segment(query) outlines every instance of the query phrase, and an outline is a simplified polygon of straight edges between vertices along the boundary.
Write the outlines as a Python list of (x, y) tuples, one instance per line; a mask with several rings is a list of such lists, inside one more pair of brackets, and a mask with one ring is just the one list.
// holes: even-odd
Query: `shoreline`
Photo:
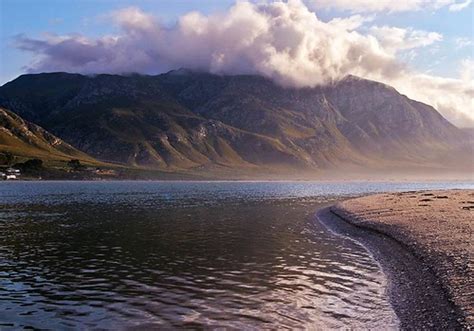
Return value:
[(16, 182), (199, 182), (250, 182), (254, 182), (259, 183), (263, 182), (274, 183), (291, 183), (295, 182), (304, 183), (384, 183), (397, 183), (404, 184), (425, 183), (429, 184), (434, 183), (462, 183), (474, 188), (474, 179), (467, 180), (461, 179), (420, 179), (415, 181), (408, 179), (342, 179), (313, 179), (309, 180), (303, 179), (232, 179), (210, 178), (189, 179), (183, 178), (169, 178), (147, 179), (123, 178), (111, 178), (89, 179), (85, 178), (81, 179), (67, 178), (59, 178), (55, 179), (51, 178), (42, 178), (25, 177), (13, 180), (4, 180), (0, 179), (0, 183), (5, 182), (13, 183)]
[(383, 232), (355, 224), (333, 212), (330, 206), (317, 211), (316, 216), (319, 222), (336, 235), (343, 236), (355, 241), (366, 249), (378, 263), (387, 278), (387, 292), (391, 304), (400, 322), (400, 328), (409, 330), (424, 329), (449, 329), (454, 330), (465, 329), (467, 325), (463, 313), (451, 300), (447, 292), (429, 265), (415, 256), (407, 246)]

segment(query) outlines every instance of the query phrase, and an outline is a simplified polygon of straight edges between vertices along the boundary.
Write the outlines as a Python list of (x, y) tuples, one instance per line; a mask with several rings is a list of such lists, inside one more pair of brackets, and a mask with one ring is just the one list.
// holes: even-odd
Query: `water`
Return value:
[(314, 210), (340, 199), (371, 192), (436, 188), (474, 188), (472, 183), (396, 183), (226, 182), (0, 182), (0, 328), (24, 328), (73, 329), (104, 328), (110, 329), (189, 328), (267, 329), (283, 328), (396, 328), (398, 322), (386, 295), (386, 280), (379, 267), (366, 250), (350, 240), (334, 236), (314, 220)]

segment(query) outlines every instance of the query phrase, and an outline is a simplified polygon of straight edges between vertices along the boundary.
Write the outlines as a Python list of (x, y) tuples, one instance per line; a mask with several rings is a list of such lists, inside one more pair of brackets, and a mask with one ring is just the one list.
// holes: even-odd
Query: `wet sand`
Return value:
[(320, 220), (336, 232), (352, 237), (367, 247), (374, 255), (388, 275), (392, 301), (404, 328), (432, 327), (439, 328), (472, 328), (474, 324), (474, 272), (473, 268), (474, 248), (472, 244), (474, 213), (474, 190), (450, 190), (448, 191), (426, 191), (380, 194), (345, 201), (318, 213)]

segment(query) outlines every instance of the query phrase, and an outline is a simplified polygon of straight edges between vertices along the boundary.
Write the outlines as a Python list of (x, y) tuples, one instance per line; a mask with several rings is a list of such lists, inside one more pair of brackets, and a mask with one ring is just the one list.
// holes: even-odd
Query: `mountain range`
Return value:
[(424, 168), (437, 169), (472, 169), (472, 136), (449, 122), (431, 106), (410, 99), (384, 84), (352, 76), (326, 86), (310, 88), (284, 88), (263, 77), (248, 75), (225, 76), (180, 69), (156, 76), (134, 75), (103, 75), (88, 76), (64, 73), (48, 73), (23, 75), (0, 87), (0, 106), (44, 128), (78, 150), (102, 161), (143, 168), (170, 171), (193, 171), (198, 172), (227, 171), (260, 172), (273, 171), (289, 173), (352, 169), (371, 170)]

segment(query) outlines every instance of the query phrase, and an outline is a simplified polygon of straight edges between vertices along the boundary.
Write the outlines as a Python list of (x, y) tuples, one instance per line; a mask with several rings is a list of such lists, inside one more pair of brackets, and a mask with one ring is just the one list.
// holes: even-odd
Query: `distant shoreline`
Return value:
[(39, 178), (23, 176), (15, 180), (0, 180), (0, 183), (5, 182), (33, 182), (58, 181), (81, 182), (150, 182), (154, 181), (159, 182), (277, 182), (309, 182), (332, 183), (339, 183), (343, 182), (352, 183), (363, 183), (368, 182), (379, 183), (383, 182), (392, 183), (422, 183), (445, 182), (449, 182), (472, 183), (474, 186), (474, 179), (448, 178), (421, 178), (415, 180), (411, 178), (392, 179), (372, 178), (349, 179), (345, 178), (338, 178), (330, 179), (326, 178), (316, 179), (290, 179), (254, 178), (245, 178), (239, 179), (227, 178), (203, 178), (205, 177), (198, 178), (194, 177), (186, 178), (174, 178), (170, 177), (158, 178), (77, 178)]

